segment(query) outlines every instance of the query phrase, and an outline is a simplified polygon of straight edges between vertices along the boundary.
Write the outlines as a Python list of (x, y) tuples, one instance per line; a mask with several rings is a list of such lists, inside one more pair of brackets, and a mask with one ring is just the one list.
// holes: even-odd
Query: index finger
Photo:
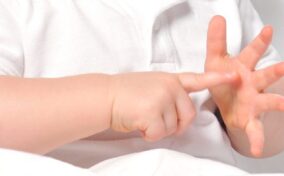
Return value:
[(205, 89), (214, 87), (219, 85), (226, 84), (234, 82), (239, 78), (238, 74), (234, 72), (230, 73), (229, 73), (207, 72), (205, 73), (182, 73), (178, 74), (178, 77), (181, 83), (184, 88), (188, 93), (191, 92), (199, 91)]

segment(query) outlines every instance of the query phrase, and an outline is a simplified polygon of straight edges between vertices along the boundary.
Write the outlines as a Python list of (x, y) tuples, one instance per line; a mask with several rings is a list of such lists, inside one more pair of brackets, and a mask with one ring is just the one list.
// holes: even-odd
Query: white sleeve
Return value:
[[(263, 24), (257, 12), (253, 6), (251, 0), (239, 0), (239, 6), (240, 14), (242, 22), (242, 31), (243, 35), (242, 42), (242, 48), (243, 48), (257, 36), (261, 30), (263, 26)], [(257, 69), (263, 68), (276, 63), (283, 61), (276, 50), (273, 46), (270, 46), (266, 53), (265, 53), (263, 57), (259, 62), (257, 66)]]
[(24, 57), (21, 36), (20, 24), (19, 19), (19, 15), (17, 15), (18, 9), (13, 9), (12, 7), (16, 5), (17, 5), (16, 1), (8, 0), (0, 0), (0, 75), (22, 76), (24, 71)]

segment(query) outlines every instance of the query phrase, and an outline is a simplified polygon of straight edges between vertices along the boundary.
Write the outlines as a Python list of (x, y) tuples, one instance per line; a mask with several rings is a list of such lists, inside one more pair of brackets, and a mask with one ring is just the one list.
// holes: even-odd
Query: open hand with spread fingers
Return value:
[[(207, 49), (207, 55), (205, 67), (206, 72), (218, 71), (219, 72), (225, 72), (232, 71), (236, 73), (237, 77), (235, 82), (226, 85), (222, 85), (210, 88), (210, 92), (220, 111), (233, 145), (237, 151), (243, 141), (239, 140), (236, 136), (240, 133), (246, 134), (247, 138), (247, 152), (243, 152), (243, 154), (257, 157), (261, 156), (263, 151), (265, 142), (263, 124), (260, 117), (262, 113), (270, 111), (284, 111), (284, 97), (276, 94), (262, 92), (273, 83), (280, 79), (284, 74), (284, 63), (279, 63), (260, 70), (255, 70), (256, 65), (268, 48), (272, 39), (273, 31), (272, 27), (268, 26), (264, 27), (258, 36), (242, 50), (240, 54), (236, 56), (230, 56), (227, 51), (226, 36), (226, 22), (224, 18), (220, 16), (215, 16), (210, 23), (208, 32)], [(233, 138), (238, 140), (231, 139)]]

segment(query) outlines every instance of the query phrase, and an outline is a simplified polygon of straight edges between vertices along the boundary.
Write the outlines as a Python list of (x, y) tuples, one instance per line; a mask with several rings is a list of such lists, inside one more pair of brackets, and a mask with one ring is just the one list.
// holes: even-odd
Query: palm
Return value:
[(214, 88), (210, 89), (213, 98), (220, 110), (222, 116), (227, 128), (232, 129), (237, 128), (245, 131), (251, 145), (251, 152), (255, 155), (260, 155), (264, 144), (264, 134), (261, 122), (259, 118), (260, 114), (267, 111), (278, 110), (284, 111), (284, 100), (282, 96), (271, 94), (263, 93), (263, 90), (281, 77), (284, 73), (284, 64), (277, 64), (262, 70), (254, 71), (256, 64), (266, 50), (270, 43), (272, 36), (272, 31), (270, 27), (264, 28), (260, 35), (237, 56), (232, 58), (227, 54), (226, 43), (226, 27), (225, 20), (221, 17), (215, 17), (210, 24), (208, 34), (208, 50), (205, 68), (206, 71), (211, 71), (228, 72), (232, 71), (237, 74), (235, 84), (225, 85), (221, 85)]
[[(245, 117), (250, 117), (255, 116), (254, 111), (257, 101), (255, 101), (260, 94), (251, 80), (253, 80), (254, 73), (245, 67), (238, 60), (238, 58), (228, 58), (227, 56), (226, 60), (220, 60), (220, 63), (209, 64), (211, 63), (206, 64), (206, 71), (215, 71), (228, 72), (233, 71), (238, 74), (238, 78), (234, 84), (230, 85), (223, 85), (210, 89), (214, 99), (219, 107), (222, 113), (223, 117), (225, 117), (224, 121), (226, 122), (227, 126), (236, 127), (244, 129), (248, 121), (248, 118), (242, 118)], [(238, 118), (232, 118), (236, 116)]]

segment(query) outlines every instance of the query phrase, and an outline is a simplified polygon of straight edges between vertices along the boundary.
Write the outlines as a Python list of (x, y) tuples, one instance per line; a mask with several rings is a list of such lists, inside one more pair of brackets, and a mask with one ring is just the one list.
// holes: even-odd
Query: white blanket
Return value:
[[(118, 176), (176, 176), (180, 175), (195, 176), (210, 176), (214, 175), (223, 176), (252, 176), (252, 175), (236, 168), (225, 164), (210, 160), (196, 158), (183, 153), (162, 149), (151, 150), (149, 151), (127, 155), (107, 160), (96, 165), (89, 169), (80, 168), (60, 161), (45, 157), (14, 151), (4, 149), (0, 149), (0, 176), (19, 176), (17, 175), (25, 176), (67, 176)], [(280, 175), (284, 176), (284, 174), (262, 174), (262, 176), (272, 176)]]
[(0, 176), (95, 176), (95, 174), (90, 171), (86, 169), (80, 168), (54, 159), (22, 152), (15, 151), (3, 149), (0, 149)]

